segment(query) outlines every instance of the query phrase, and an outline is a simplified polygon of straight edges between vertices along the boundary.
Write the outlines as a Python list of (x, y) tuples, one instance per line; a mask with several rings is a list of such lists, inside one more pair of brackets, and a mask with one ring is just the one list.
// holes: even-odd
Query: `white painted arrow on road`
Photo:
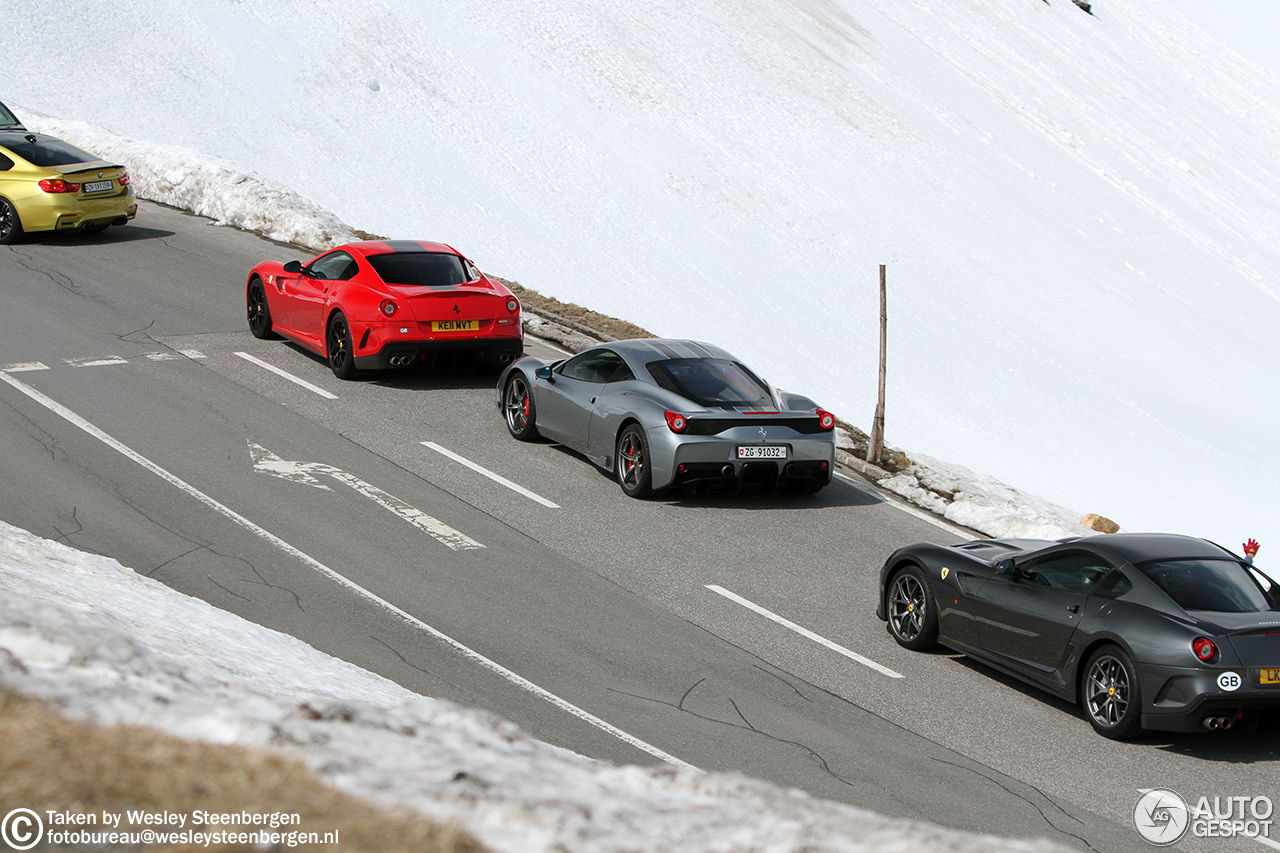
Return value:
[(256, 470), (284, 479), (331, 491), (329, 487), (313, 475), (324, 475), (347, 485), (379, 505), (414, 525), (453, 550), (469, 550), (481, 548), (485, 546), (398, 498), (342, 470), (323, 463), (291, 461), (285, 460), (260, 445), (250, 442), (249, 446)]

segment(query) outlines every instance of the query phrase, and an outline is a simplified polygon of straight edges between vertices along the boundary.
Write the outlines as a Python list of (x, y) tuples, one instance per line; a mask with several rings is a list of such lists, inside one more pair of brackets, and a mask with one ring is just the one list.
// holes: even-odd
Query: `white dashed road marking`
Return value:
[(706, 585), (706, 588), (781, 625), (850, 659), (889, 677), (897, 679), (905, 678), (902, 674), (854, 652), (756, 604), (718, 585)]
[(111, 365), (128, 363), (127, 359), (122, 358), (115, 356), (105, 356), (107, 357), (74, 359), (65, 359), (64, 362), (73, 367), (89, 367)]
[(236, 350), (235, 355), (276, 374), (327, 399), (338, 399), (337, 395), (306, 381), (283, 370), (246, 352)]
[(560, 508), (559, 505), (459, 455), (431, 441), (422, 441), (421, 444), (455, 461), (516, 492), (549, 508)]

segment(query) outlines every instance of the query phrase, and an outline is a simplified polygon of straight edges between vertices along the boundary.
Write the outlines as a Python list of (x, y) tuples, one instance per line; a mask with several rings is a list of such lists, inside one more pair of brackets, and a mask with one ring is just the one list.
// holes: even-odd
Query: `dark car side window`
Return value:
[(1083, 552), (1072, 552), (1064, 554), (1056, 554), (1050, 557), (1029, 561), (1019, 567), (1023, 579), (1029, 582), (1077, 593), (1089, 594), (1095, 591), (1103, 579), (1112, 571), (1113, 567), (1096, 555)]
[(609, 350), (600, 350), (582, 354), (566, 362), (559, 372), (566, 377), (588, 382), (597, 383), (623, 381), (634, 377), (626, 363), (617, 353)]
[(14, 161), (0, 152), (0, 171), (9, 171), (14, 165)]

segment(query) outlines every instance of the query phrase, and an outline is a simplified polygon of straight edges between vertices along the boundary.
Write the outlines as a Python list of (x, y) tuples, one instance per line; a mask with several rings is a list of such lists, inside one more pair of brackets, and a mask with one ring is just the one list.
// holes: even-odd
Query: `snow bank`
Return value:
[(270, 239), (298, 245), (317, 252), (357, 239), (353, 232), (333, 214), (278, 183), (244, 171), (228, 163), (179, 146), (156, 144), (118, 136), (89, 123), (54, 118), (20, 107), (21, 118), (28, 129), (60, 137), (107, 160), (127, 165), (131, 175), (136, 195), (210, 218), (220, 225), (228, 225), (263, 234)]
[(398, 804), (464, 827), (496, 851), (577, 853), (757, 851), (823, 853), (1014, 851), (1044, 853), (1066, 849), (1045, 841), (1015, 841), (948, 831), (928, 824), (892, 819), (736, 775), (704, 773), (689, 769), (612, 766), (534, 740), (494, 715), (419, 696), (391, 682), (319, 652), (295, 638), (258, 626), (135, 573), (112, 559), (77, 551), (0, 523), (0, 684), (54, 702), (71, 715), (103, 724), (145, 724), (185, 738), (285, 750), (300, 756), (321, 778), (340, 789), (387, 805)]

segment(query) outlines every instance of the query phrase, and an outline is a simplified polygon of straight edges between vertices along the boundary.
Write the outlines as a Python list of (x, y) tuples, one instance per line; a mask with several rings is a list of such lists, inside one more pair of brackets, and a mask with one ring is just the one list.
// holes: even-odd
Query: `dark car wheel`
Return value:
[(631, 497), (640, 498), (650, 496), (653, 492), (648, 448), (644, 432), (638, 424), (630, 424), (621, 431), (617, 443), (616, 450), (615, 473), (618, 481), (624, 493)]
[(350, 329), (344, 315), (337, 311), (330, 320), (327, 335), (328, 363), (335, 376), (344, 380), (350, 380), (356, 378), (359, 372), (354, 363), (354, 351)]
[(1130, 738), (1141, 733), (1141, 690), (1136, 671), (1127, 653), (1118, 646), (1110, 645), (1100, 648), (1091, 655), (1085, 667), (1081, 690), (1081, 703), (1090, 722), (1098, 733), (1112, 739)]
[(14, 207), (8, 200), (0, 198), (0, 244), (11, 244), (19, 242), (22, 238), (23, 232), (20, 220)]
[(260, 278), (254, 277), (249, 284), (246, 295), (247, 317), (250, 330), (254, 337), (261, 339), (272, 339), (277, 337), (272, 331), (272, 326), (269, 305), (263, 284)]
[(914, 650), (926, 649), (935, 646), (939, 631), (935, 600), (929, 582), (921, 569), (911, 564), (899, 570), (891, 579), (886, 598), (887, 626), (897, 642), (903, 647)]
[(504, 415), (510, 434), (516, 439), (522, 441), (531, 441), (539, 436), (536, 426), (536, 407), (528, 383), (522, 374), (515, 371), (508, 380), (503, 395)]

